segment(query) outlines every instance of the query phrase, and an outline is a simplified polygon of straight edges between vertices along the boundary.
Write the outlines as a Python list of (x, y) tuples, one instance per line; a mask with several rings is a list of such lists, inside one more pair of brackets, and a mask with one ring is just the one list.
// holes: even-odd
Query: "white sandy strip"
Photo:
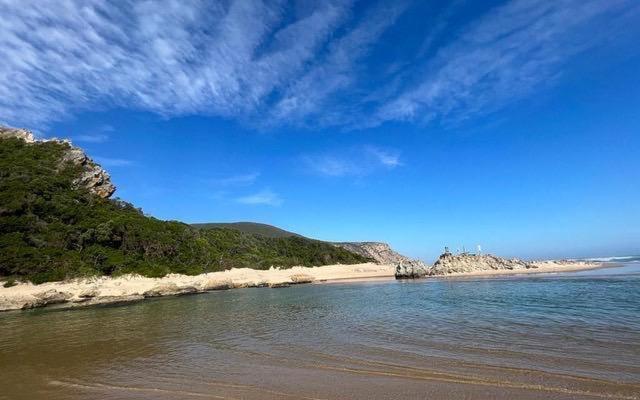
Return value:
[(22, 283), (9, 288), (0, 287), (0, 311), (39, 307), (55, 304), (66, 306), (74, 306), (139, 300), (149, 297), (194, 293), (233, 288), (268, 286), (274, 287), (291, 284), (328, 280), (361, 279), (381, 277), (392, 277), (394, 273), (394, 266), (365, 263), (352, 265), (334, 265), (318, 267), (297, 267), (285, 269), (255, 270), (247, 268), (235, 269), (192, 276), (173, 274), (160, 278), (149, 278), (132, 275), (125, 275), (117, 278), (105, 277), (86, 279), (79, 279), (62, 282), (53, 282), (36, 285), (29, 283)]
[[(56, 304), (63, 307), (122, 302), (140, 300), (151, 297), (196, 293), (217, 290), (236, 288), (268, 286), (275, 287), (291, 284), (330, 281), (356, 281), (377, 278), (394, 278), (394, 265), (368, 263), (351, 265), (334, 265), (318, 267), (295, 267), (288, 269), (255, 270), (247, 268), (235, 269), (192, 276), (173, 274), (160, 278), (149, 278), (133, 275), (125, 275), (117, 278), (105, 277), (72, 280), (63, 282), (53, 282), (36, 285), (29, 283), (22, 283), (9, 288), (0, 287), (0, 311), (39, 307)], [(478, 271), (435, 276), (428, 278), (459, 278), (540, 273), (570, 272), (598, 268), (606, 266), (602, 264), (579, 262), (568, 263), (564, 262), (546, 261), (536, 263), (537, 268), (531, 269)]]

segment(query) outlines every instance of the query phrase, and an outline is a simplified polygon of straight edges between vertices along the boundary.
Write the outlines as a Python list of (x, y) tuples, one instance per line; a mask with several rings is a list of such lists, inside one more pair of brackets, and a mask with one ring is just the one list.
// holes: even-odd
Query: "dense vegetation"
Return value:
[(119, 200), (104, 199), (90, 193), (86, 189), (74, 187), (73, 182), (82, 168), (60, 160), (69, 145), (58, 142), (39, 142), (30, 144), (18, 139), (0, 139), (0, 276), (29, 279), (36, 283), (81, 276), (133, 273), (157, 277), (171, 272), (193, 274), (239, 267), (266, 269), (271, 266), (316, 265), (364, 262), (365, 258), (327, 243), (294, 236), (267, 237), (224, 228), (194, 228), (184, 223), (162, 221), (145, 215), (130, 204)]
[(231, 223), (207, 223), (193, 224), (191, 225), (197, 228), (221, 228), (234, 229), (243, 232), (267, 237), (278, 238), (295, 236), (302, 237), (301, 235), (267, 224), (251, 222), (233, 222)]

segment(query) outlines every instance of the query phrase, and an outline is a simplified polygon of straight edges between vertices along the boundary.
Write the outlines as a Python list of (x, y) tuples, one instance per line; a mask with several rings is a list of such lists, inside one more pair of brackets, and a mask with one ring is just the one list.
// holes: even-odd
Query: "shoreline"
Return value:
[[(118, 277), (97, 277), (39, 284), (23, 283), (7, 288), (0, 287), (0, 311), (20, 310), (43, 307), (67, 308), (105, 304), (123, 303), (143, 300), (148, 298), (183, 295), (230, 289), (256, 287), (265, 287), (278, 288), (307, 283), (326, 284), (368, 282), (385, 282), (394, 280), (395, 266), (388, 264), (365, 263), (348, 265), (332, 265), (316, 267), (295, 267), (288, 269), (253, 270), (248, 268), (234, 269), (191, 276), (176, 274), (171, 274), (161, 278), (149, 278), (133, 275), (126, 275)], [(537, 268), (528, 269), (476, 271), (443, 275), (428, 276), (423, 279), (430, 280), (483, 278), (535, 274), (574, 272), (616, 266), (603, 263), (544, 261), (535, 263)]]
[(149, 278), (136, 275), (125, 275), (117, 277), (96, 277), (57, 282), (49, 282), (38, 285), (30, 283), (21, 283), (8, 288), (0, 287), (0, 311), (20, 310), (51, 306), (58, 308), (64, 308), (137, 301), (156, 297), (203, 293), (211, 291), (255, 287), (264, 287), (279, 288), (297, 284), (327, 281), (337, 279), (361, 279), (381, 277), (393, 277), (395, 267), (391, 265), (368, 263), (345, 265), (340, 264), (316, 267), (295, 267), (288, 269), (272, 268), (268, 270), (258, 270), (243, 268), (202, 274), (193, 276), (176, 274), (170, 274), (161, 278)]

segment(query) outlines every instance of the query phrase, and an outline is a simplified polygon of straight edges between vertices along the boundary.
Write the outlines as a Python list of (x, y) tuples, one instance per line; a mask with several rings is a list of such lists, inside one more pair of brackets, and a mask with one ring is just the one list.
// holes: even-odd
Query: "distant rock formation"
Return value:
[(396, 252), (386, 243), (376, 242), (340, 242), (338, 243), (333, 243), (337, 246), (360, 255), (373, 259), (377, 264), (398, 264), (402, 263), (408, 265), (420, 266), (421, 267), (426, 267), (422, 261), (411, 259)]
[[(69, 140), (51, 139), (53, 141), (67, 144), (68, 148), (63, 157), (62, 162), (68, 162), (82, 167), (83, 173), (74, 183), (80, 187), (84, 187), (97, 196), (104, 198), (108, 198), (114, 193), (116, 189), (115, 185), (111, 182), (110, 175), (99, 165), (86, 155), (82, 149), (73, 146)], [(37, 141), (32, 132), (27, 130), (0, 126), (0, 138), (16, 138), (21, 139), (28, 143), (34, 143)]]
[(409, 258), (398, 253), (391, 248), (388, 244), (379, 242), (345, 242), (341, 243), (334, 243), (338, 246), (355, 253), (372, 259), (379, 264), (390, 264), (396, 266), (395, 275), (396, 279), (411, 279), (423, 277), (428, 274), (429, 269), (422, 261)]
[(445, 251), (438, 259), (430, 270), (428, 275), (445, 275), (455, 273), (463, 273), (479, 271), (500, 270), (513, 270), (537, 268), (537, 265), (517, 259), (507, 259), (487, 254), (468, 254), (470, 253), (454, 254)]

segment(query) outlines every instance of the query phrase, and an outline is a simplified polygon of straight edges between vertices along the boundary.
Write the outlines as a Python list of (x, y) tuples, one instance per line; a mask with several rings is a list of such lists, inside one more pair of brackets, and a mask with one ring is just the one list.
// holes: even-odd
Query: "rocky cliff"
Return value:
[(343, 242), (334, 244), (337, 246), (352, 252), (374, 260), (376, 263), (383, 264), (390, 264), (395, 265), (402, 264), (406, 266), (412, 266), (416, 268), (426, 268), (425, 264), (419, 260), (411, 259), (398, 253), (391, 248), (388, 244), (379, 242)]
[[(69, 162), (82, 167), (82, 174), (74, 183), (79, 187), (85, 187), (91, 192), (103, 198), (108, 198), (114, 193), (116, 189), (115, 185), (111, 182), (110, 175), (99, 165), (86, 155), (82, 149), (75, 147), (67, 140), (52, 139), (50, 140), (65, 144), (68, 148), (63, 157), (63, 162)], [(23, 140), (28, 143), (33, 143), (37, 142), (32, 132), (27, 130), (0, 126), (0, 138), (17, 138)]]
[(462, 273), (479, 271), (502, 270), (512, 270), (538, 268), (535, 264), (516, 259), (507, 259), (487, 254), (485, 255), (462, 253), (464, 254), (453, 254), (446, 252), (440, 256), (429, 271), (429, 275), (445, 275), (453, 273)]
[(21, 139), (28, 143), (32, 143), (36, 141), (35, 140), (33, 133), (27, 130), (7, 127), (0, 125), (0, 138), (16, 138)]

